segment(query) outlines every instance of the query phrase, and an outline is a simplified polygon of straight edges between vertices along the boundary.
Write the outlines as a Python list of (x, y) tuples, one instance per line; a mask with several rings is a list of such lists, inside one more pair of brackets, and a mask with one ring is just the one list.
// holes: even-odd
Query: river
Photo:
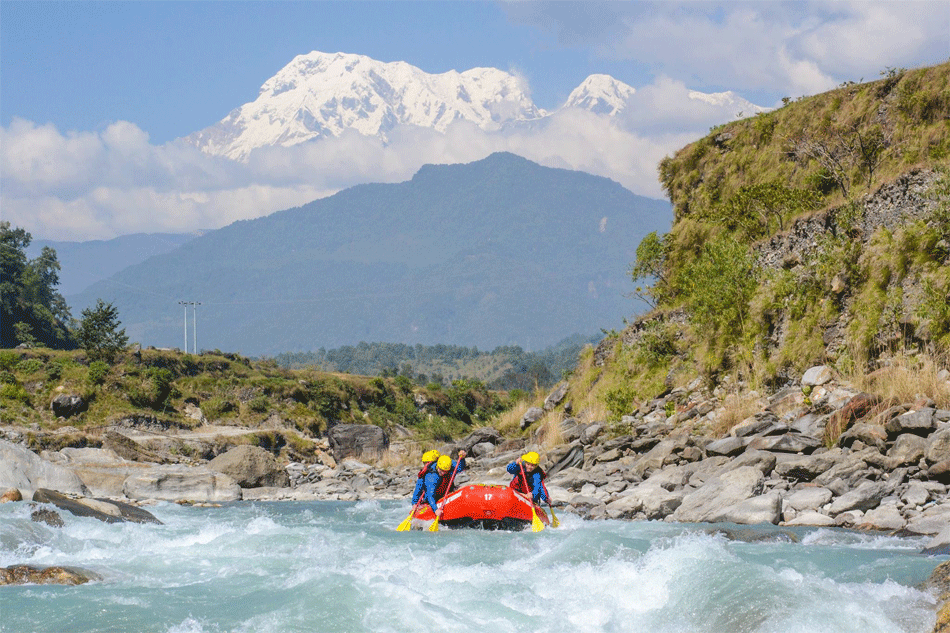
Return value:
[[(241, 502), (214, 509), (161, 504), (149, 508), (164, 524), (109, 524), (61, 513), (66, 525), (59, 529), (31, 521), (28, 503), (0, 504), (0, 564), (70, 565), (92, 570), (104, 580), (79, 586), (0, 586), (0, 630), (6, 633), (47, 632), (264, 633), (297, 632), (456, 632), (819, 633), (930, 632), (935, 620), (935, 597), (916, 588), (942, 560), (918, 555), (926, 539), (902, 539), (843, 530), (670, 524), (659, 522), (588, 521), (562, 515), (560, 528), (516, 533), (442, 529), (438, 533), (394, 531), (410, 509), (404, 502)], [(723, 527), (733, 527), (741, 538), (714, 532)]]

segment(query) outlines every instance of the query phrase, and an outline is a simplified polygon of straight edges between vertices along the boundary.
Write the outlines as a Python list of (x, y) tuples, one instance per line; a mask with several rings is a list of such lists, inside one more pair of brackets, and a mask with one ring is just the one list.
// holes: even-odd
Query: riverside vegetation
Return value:
[[(566, 381), (521, 402), (508, 402), (482, 388), (439, 393), (414, 384), (404, 376), (373, 379), (278, 368), (214, 354), (192, 357), (148, 350), (128, 354), (98, 388), (79, 355), (65, 374), (90, 391), (115, 383), (115, 394), (147, 393), (166, 398), (151, 417), (182, 419), (197, 408), (196, 420), (227, 420), (265, 435), (281, 428), (314, 444), (310, 452), (285, 444), (251, 441), (282, 458), (289, 486), (241, 485), (231, 498), (396, 498), (409, 493), (420, 440), (471, 452), (473, 467), (465, 476), (480, 480), (500, 479), (504, 463), (529, 445), (545, 450), (553, 497), (585, 517), (841, 526), (933, 536), (929, 552), (947, 554), (950, 519), (950, 174), (950, 64), (916, 70), (888, 69), (880, 81), (845, 85), (828, 93), (794, 101), (775, 111), (720, 126), (659, 164), (660, 176), (677, 214), (669, 234), (650, 234), (640, 245), (630, 273), (654, 308), (584, 352)], [(67, 423), (42, 410), (63, 379), (42, 379), (57, 354), (34, 350), (12, 352), (6, 383), (24, 394), (18, 402), (4, 395), (4, 410), (48, 430), (42, 439), (6, 425), (8, 438), (56, 450), (54, 427)], [(136, 447), (171, 454), (169, 425), (134, 430), (137, 418), (113, 427), (140, 441)], [(387, 431), (385, 439), (328, 440), (333, 428), (359, 426), (368, 421)], [(194, 463), (228, 452), (234, 440), (206, 449), (175, 449)], [(111, 396), (97, 394), (84, 416), (91, 420)], [(221, 366), (214, 388), (199, 378), (215, 362)], [(68, 449), (48, 456), (62, 465), (83, 456)], [(332, 385), (337, 398), (324, 399), (316, 385)], [(129, 396), (114, 395), (128, 413), (136, 406)], [(452, 417), (452, 402), (470, 414)], [(29, 378), (19, 364), (35, 361)], [(392, 394), (392, 407), (379, 404), (385, 393)], [(945, 609), (936, 626), (941, 630), (950, 615)]]

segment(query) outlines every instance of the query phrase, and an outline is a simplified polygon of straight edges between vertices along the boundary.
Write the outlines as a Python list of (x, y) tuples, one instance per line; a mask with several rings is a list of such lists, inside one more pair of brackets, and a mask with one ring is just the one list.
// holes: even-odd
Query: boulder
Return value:
[(57, 417), (70, 418), (88, 409), (88, 402), (84, 400), (81, 396), (72, 394), (60, 394), (51, 401), (50, 407), (53, 413)]
[(521, 418), (520, 425), (521, 430), (525, 430), (530, 426), (541, 419), (545, 413), (543, 409), (539, 407), (530, 407)]
[(720, 522), (730, 520), (725, 518), (733, 506), (760, 494), (764, 485), (764, 476), (758, 468), (746, 466), (713, 477), (699, 489), (686, 495), (682, 503), (672, 515), (673, 520), (684, 522)]
[(852, 426), (844, 433), (839, 436), (838, 442), (838, 446), (844, 448), (851, 448), (857, 440), (868, 446), (875, 446), (882, 449), (887, 441), (887, 432), (884, 426), (879, 424), (857, 423)]
[(734, 456), (744, 451), (750, 440), (742, 437), (727, 437), (722, 439), (711, 442), (706, 447), (706, 451), (708, 455)]
[(924, 548), (921, 553), (928, 556), (945, 556), (950, 555), (950, 523), (941, 529), (928, 543)]
[(25, 497), (31, 497), (37, 489), (45, 488), (71, 494), (86, 495), (90, 492), (77, 475), (69, 469), (43, 459), (28, 449), (0, 439), (0, 488), (17, 488)]
[(831, 381), (834, 377), (834, 373), (831, 367), (824, 365), (810, 367), (804, 374), (801, 381), (802, 385), (813, 387), (823, 385)]
[(783, 522), (783, 525), (790, 526), (805, 526), (830, 527), (835, 525), (835, 520), (829, 516), (813, 510), (809, 510), (803, 512), (790, 521)]
[(43, 523), (56, 528), (64, 527), (65, 524), (60, 515), (55, 511), (48, 508), (36, 508), (31, 513), (31, 521), (39, 523)]
[(807, 456), (778, 460), (775, 467), (775, 473), (780, 476), (793, 481), (808, 482), (813, 480), (833, 467), (841, 453), (840, 449)]
[(930, 500), (931, 494), (930, 490), (925, 486), (919, 482), (911, 482), (903, 493), (900, 498), (905, 504), (913, 508), (922, 506)]
[(766, 523), (777, 524), (781, 521), (782, 513), (782, 495), (777, 492), (771, 492), (744, 500), (726, 509), (716, 518), (716, 522), (726, 522), (744, 525), (752, 525)]
[(762, 450), (755, 450), (750, 447), (743, 453), (733, 459), (729, 464), (729, 468), (737, 468), (745, 466), (752, 466), (758, 468), (763, 474), (767, 476), (772, 473), (776, 465), (777, 461), (776, 455), (770, 452)]
[(208, 465), (210, 469), (227, 475), (242, 488), (269, 487), (289, 487), (290, 483), (289, 477), (286, 471), (271, 453), (260, 447), (247, 445), (240, 445), (214, 458)]
[(348, 457), (360, 457), (367, 455), (378, 458), (389, 446), (389, 439), (385, 432), (380, 427), (370, 424), (337, 424), (328, 431), (328, 438), (335, 460), (340, 461)]
[(645, 482), (623, 492), (626, 496), (639, 502), (640, 510), (648, 520), (660, 520), (672, 514), (682, 503), (685, 493), (681, 491), (672, 491), (660, 486)]
[(879, 482), (866, 481), (853, 490), (834, 500), (828, 509), (829, 514), (833, 517), (842, 513), (854, 510), (865, 511), (877, 507), (881, 500), (887, 493), (886, 484)]
[(925, 455), (928, 445), (927, 439), (910, 433), (905, 433), (898, 436), (892, 447), (887, 453), (887, 460), (885, 464), (888, 470), (893, 470), (901, 466), (917, 464), (921, 458)]
[(15, 488), (8, 488), (3, 494), (0, 498), (0, 503), (13, 502), (22, 501), (23, 497), (19, 489)]
[(794, 433), (787, 433), (779, 436), (758, 437), (752, 440), (748, 446), (748, 450), (762, 450), (787, 453), (811, 453), (822, 444), (818, 439)]
[(944, 427), (931, 434), (928, 438), (928, 443), (925, 456), (929, 463), (934, 464), (945, 461), (950, 460), (950, 427)]
[(863, 521), (858, 527), (862, 529), (885, 531), (894, 531), (902, 529), (907, 523), (895, 504), (886, 504), (867, 511), (864, 516)]
[(916, 411), (911, 411), (902, 415), (898, 415), (887, 422), (885, 426), (889, 436), (892, 438), (904, 433), (910, 433), (926, 437), (936, 428), (936, 421), (934, 415), (934, 409), (930, 408), (923, 408)]
[(731, 429), (729, 434), (735, 437), (743, 437), (761, 435), (781, 434), (787, 432), (788, 428), (784, 423), (780, 423), (777, 416), (771, 411), (761, 411), (747, 418)]
[(51, 490), (40, 489), (33, 494), (33, 501), (41, 503), (48, 503), (77, 516), (90, 517), (109, 523), (121, 522), (150, 523), (162, 524), (160, 520), (146, 510), (124, 503), (107, 499), (77, 498), (71, 498)]
[(241, 489), (230, 477), (203, 467), (190, 467), (178, 465), (159, 465), (129, 476), (125, 481), (123, 488), (124, 496), (133, 499), (152, 499), (172, 501), (219, 502), (241, 500)]
[(554, 449), (547, 454), (547, 459), (552, 465), (546, 470), (549, 477), (569, 468), (579, 468), (583, 465), (585, 457), (585, 451), (583, 446), (579, 443), (560, 446)]
[(798, 512), (803, 512), (817, 509), (822, 507), (832, 500), (833, 494), (830, 490), (822, 487), (806, 487), (795, 491), (785, 497), (785, 504)]
[(93, 572), (75, 567), (53, 566), (44, 567), (29, 565), (15, 565), (0, 569), (0, 585), (47, 584), (72, 585), (78, 585), (93, 581), (102, 580), (101, 576)]
[(543, 405), (544, 410), (548, 411), (552, 410), (564, 400), (569, 388), (569, 383), (566, 381), (562, 381), (556, 385), (550, 393), (545, 399)]

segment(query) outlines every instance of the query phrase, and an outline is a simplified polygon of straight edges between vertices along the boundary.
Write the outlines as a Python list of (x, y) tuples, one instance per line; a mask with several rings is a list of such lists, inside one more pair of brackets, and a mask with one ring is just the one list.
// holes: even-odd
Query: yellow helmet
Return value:
[(432, 462), (437, 460), (439, 456), (439, 451), (434, 449), (425, 452), (422, 456), (422, 462), (427, 463)]
[(522, 459), (524, 462), (535, 465), (538, 465), (540, 460), (539, 453), (532, 451), (522, 455)]
[(451, 470), (452, 466), (452, 461), (450, 457), (446, 455), (443, 455), (438, 458), (437, 468), (441, 470)]

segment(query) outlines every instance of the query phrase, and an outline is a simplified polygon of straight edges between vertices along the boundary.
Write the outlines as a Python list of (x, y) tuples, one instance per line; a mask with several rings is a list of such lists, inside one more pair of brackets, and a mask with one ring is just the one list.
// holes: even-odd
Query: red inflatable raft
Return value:
[[(439, 503), (443, 510), (443, 516), (439, 523), (440, 527), (521, 530), (532, 525), (532, 505), (530, 497), (515, 491), (507, 485), (471, 484), (452, 492)], [(413, 523), (415, 527), (427, 527), (436, 517), (428, 505), (424, 503), (416, 512)], [(549, 524), (548, 516), (540, 506), (535, 505), (534, 509), (541, 522), (545, 525)]]

